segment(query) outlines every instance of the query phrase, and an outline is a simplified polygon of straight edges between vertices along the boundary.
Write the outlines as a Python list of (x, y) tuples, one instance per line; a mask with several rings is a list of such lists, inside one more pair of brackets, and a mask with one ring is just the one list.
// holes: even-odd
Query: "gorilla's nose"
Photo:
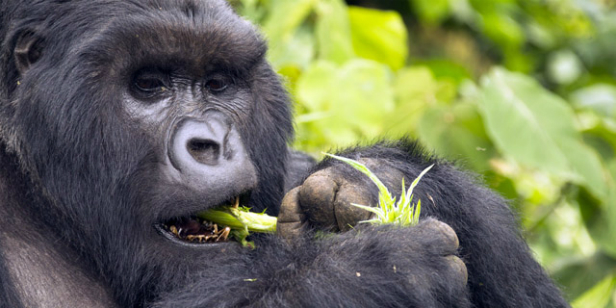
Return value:
[(247, 184), (256, 180), (255, 170), (238, 132), (229, 122), (225, 116), (219, 113), (212, 113), (203, 118), (188, 118), (178, 123), (169, 143), (168, 156), (173, 168), (177, 170), (183, 179), (195, 185), (230, 183), (237, 181)]
[(215, 166), (221, 163), (225, 159), (233, 159), (235, 154), (232, 148), (240, 146), (236, 140), (230, 140), (231, 135), (236, 135), (233, 129), (225, 123), (224, 118), (217, 116), (210, 116), (204, 121), (193, 119), (187, 119), (179, 123), (176, 130), (171, 143), (171, 147), (170, 158), (174, 166), (181, 171), (185, 171), (192, 168), (200, 168), (200, 165)]
[[(218, 122), (210, 123), (188, 122), (184, 126), (180, 131), (179, 139), (177, 143), (178, 148), (177, 151), (180, 155), (184, 155), (188, 154), (188, 156), (181, 159), (193, 159), (198, 163), (213, 166), (218, 165), (225, 137), (229, 132), (226, 128), (221, 126)], [(224, 149), (230, 152), (229, 145), (225, 144)], [(184, 142), (186, 149), (182, 149)], [(228, 157), (233, 153), (227, 153)]]

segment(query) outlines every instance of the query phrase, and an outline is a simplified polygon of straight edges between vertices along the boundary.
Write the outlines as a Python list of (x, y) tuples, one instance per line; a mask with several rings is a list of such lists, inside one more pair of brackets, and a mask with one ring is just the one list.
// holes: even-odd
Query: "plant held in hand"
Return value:
[(421, 207), (421, 200), (417, 201), (416, 205), (412, 205), (413, 194), (413, 190), (417, 185), (422, 177), (434, 166), (432, 165), (423, 170), (406, 191), (404, 179), (402, 181), (402, 193), (399, 200), (396, 203), (396, 199), (378, 177), (363, 164), (355, 160), (326, 153), (322, 153), (328, 156), (346, 163), (369, 177), (379, 190), (379, 199), (376, 207), (356, 204), (351, 204), (355, 206), (371, 212), (376, 215), (373, 219), (362, 221), (359, 223), (387, 224), (393, 224), (401, 226), (412, 226), (418, 224)]

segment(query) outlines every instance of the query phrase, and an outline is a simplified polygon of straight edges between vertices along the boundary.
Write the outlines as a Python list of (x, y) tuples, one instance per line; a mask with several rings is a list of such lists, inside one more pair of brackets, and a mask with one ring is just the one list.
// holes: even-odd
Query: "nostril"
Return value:
[(190, 154), (197, 162), (208, 165), (215, 165), (218, 163), (218, 159), (220, 155), (220, 144), (212, 140), (208, 139), (193, 138), (187, 142), (187, 149)]

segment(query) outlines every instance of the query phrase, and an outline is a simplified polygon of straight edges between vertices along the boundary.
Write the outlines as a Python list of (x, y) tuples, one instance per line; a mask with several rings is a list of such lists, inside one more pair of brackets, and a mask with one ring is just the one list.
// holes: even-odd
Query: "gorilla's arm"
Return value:
[(316, 164), (315, 159), (308, 155), (308, 154), (293, 150), (289, 150), (287, 161), (287, 169), (285, 179), (284, 191), (287, 192), (293, 188), (298, 186), (302, 184), (303, 180), (308, 176)]
[[(390, 188), (394, 194), (399, 195), (401, 178), (405, 177), (407, 185), (424, 169), (431, 164), (436, 164), (422, 179), (415, 191), (413, 200), (421, 200), (421, 218), (433, 217), (451, 226), (458, 235), (460, 242), (460, 255), (468, 269), (468, 283), (473, 303), (478, 307), (569, 307), (560, 292), (538, 263), (534, 260), (531, 252), (518, 230), (516, 219), (505, 201), (494, 193), (478, 184), (476, 180), (448, 164), (427, 156), (416, 143), (403, 140), (395, 143), (382, 143), (372, 147), (348, 149), (340, 154), (366, 163)], [(306, 214), (308, 223), (320, 228), (339, 230), (344, 230), (347, 225), (366, 218), (364, 212), (359, 212), (348, 203), (375, 204), (377, 193), (373, 184), (355, 170), (336, 160), (328, 159), (320, 163), (314, 172), (299, 189), (298, 205)], [(404, 240), (409, 245), (418, 238), (410, 237)], [(424, 249), (422, 245), (417, 245), (418, 250)]]
[(435, 220), (427, 220), (412, 228), (367, 227), (317, 240), (312, 240), (312, 234), (297, 238), (289, 244), (272, 235), (257, 243), (257, 249), (243, 254), (231, 254), (227, 260), (211, 270), (195, 284), (184, 286), (183, 291), (172, 292), (154, 307), (380, 307), (470, 307), (466, 289), (466, 272), (463, 264), (454, 254), (457, 249), (457, 239), (454, 232), (446, 225)]

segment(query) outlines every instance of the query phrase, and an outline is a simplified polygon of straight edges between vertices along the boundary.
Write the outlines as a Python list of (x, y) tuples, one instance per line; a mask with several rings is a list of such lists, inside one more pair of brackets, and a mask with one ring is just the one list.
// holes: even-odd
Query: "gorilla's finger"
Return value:
[(465, 264), (459, 257), (452, 255), (446, 257), (452, 276), (453, 281), (451, 282), (456, 282), (458, 286), (463, 286), (467, 284), (468, 276), (467, 268)]
[(346, 183), (341, 186), (336, 195), (334, 202), (334, 214), (338, 228), (342, 231), (347, 231), (356, 225), (360, 221), (369, 219), (373, 213), (352, 205), (351, 203), (369, 206), (375, 206), (376, 201), (366, 190), (351, 184), (352, 183)]
[(299, 203), (301, 208), (304, 212), (309, 223), (315, 227), (321, 229), (329, 230), (336, 226), (336, 221), (333, 206), (336, 193), (338, 189), (338, 185), (334, 180), (329, 173), (324, 170), (316, 173), (308, 178), (300, 188), (299, 195)]
[(299, 205), (298, 198), (300, 188), (296, 187), (287, 193), (283, 199), (277, 221), (277, 234), (286, 239), (291, 239), (300, 235), (303, 229), (306, 219)]
[(417, 235), (421, 240), (423, 248), (424, 247), (433, 253), (444, 256), (447, 255), (455, 254), (459, 246), (459, 241), (456, 232), (447, 224), (435, 219), (428, 218), (419, 224), (416, 228)]

